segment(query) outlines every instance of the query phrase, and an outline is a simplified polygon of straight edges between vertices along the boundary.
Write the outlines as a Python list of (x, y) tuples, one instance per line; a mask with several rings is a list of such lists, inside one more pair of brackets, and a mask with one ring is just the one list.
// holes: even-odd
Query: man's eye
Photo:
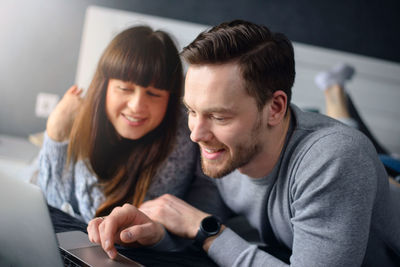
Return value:
[(225, 117), (213, 116), (212, 117), (213, 119), (217, 121), (222, 122), (226, 120), (226, 118)]

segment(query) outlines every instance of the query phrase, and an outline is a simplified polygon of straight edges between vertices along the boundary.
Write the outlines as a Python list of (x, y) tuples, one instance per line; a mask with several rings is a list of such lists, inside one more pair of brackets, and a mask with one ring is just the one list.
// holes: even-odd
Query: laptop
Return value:
[(72, 266), (144, 266), (118, 253), (117, 260), (110, 260), (100, 245), (94, 244), (89, 241), (87, 234), (79, 231), (73, 231), (55, 234), (50, 217), (46, 202), (39, 187), (19, 179), (15, 179), (8, 177), (0, 177), (0, 266), (49, 266), (53, 267)]

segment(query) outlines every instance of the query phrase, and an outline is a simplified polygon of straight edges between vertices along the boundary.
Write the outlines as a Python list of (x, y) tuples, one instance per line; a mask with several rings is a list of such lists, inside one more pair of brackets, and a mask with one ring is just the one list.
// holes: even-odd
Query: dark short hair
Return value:
[(195, 40), (183, 49), (181, 55), (186, 62), (192, 65), (217, 64), (222, 64), (234, 62), (238, 64), (245, 82), (247, 93), (255, 98), (259, 109), (263, 107), (275, 91), (281, 90), (285, 92), (290, 103), (292, 93), (291, 89), (293, 85), (295, 77), (295, 66), (293, 46), (288, 38), (281, 33), (274, 33), (264, 26), (241, 20), (236, 20), (223, 23), (199, 34)]

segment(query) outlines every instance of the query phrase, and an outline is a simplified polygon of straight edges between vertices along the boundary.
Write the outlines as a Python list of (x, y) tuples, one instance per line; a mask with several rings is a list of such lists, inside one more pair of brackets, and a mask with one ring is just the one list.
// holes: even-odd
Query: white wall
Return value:
[(36, 117), (34, 113), (36, 96), (39, 92), (43, 92), (61, 95), (74, 83), (74, 72), (68, 70), (75, 70), (79, 51), (79, 45), (84, 17), (84, 8), (78, 13), (77, 4), (62, 0), (37, 0), (33, 1), (15, 0), (0, 0), (0, 7), (0, 96), (0, 133), (19, 136), (32, 134), (45, 128), (46, 119)]

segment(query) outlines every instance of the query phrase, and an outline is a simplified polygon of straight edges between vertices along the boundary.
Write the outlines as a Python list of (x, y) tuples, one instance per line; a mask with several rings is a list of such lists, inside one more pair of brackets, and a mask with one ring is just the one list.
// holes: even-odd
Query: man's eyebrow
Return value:
[(217, 108), (211, 108), (204, 110), (204, 113), (215, 113), (226, 114), (230, 114), (234, 113), (234, 110), (232, 109), (220, 107), (215, 107)]
[(190, 105), (189, 107), (188, 102), (187, 104), (184, 98), (182, 98), (182, 103), (185, 107), (187, 110), (191, 110)]
[(183, 97), (181, 100), (181, 101), (186, 108), (189, 109), (191, 108), (189, 106), (184, 99)]
[[(209, 108), (202, 111), (202, 113), (222, 113), (227, 114), (227, 113), (231, 114), (235, 113), (233, 109), (221, 107), (216, 107), (214, 108)], [(186, 103), (184, 99), (182, 99), (182, 103), (184, 104), (187, 109), (191, 110), (190, 106)]]

